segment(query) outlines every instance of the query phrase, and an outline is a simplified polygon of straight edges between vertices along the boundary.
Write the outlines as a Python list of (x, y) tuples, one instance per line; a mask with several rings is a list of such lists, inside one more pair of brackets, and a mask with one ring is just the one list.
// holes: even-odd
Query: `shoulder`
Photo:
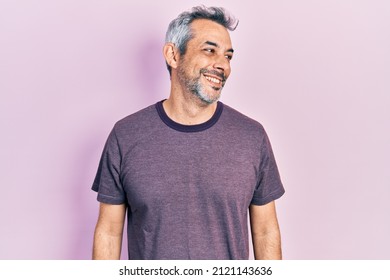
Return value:
[(127, 116), (123, 118), (116, 122), (111, 132), (110, 138), (114, 138), (118, 145), (123, 148), (132, 146), (133, 144), (146, 138), (150, 136), (150, 134), (159, 129), (161, 122), (154, 104), (149, 106)]
[(223, 117), (223, 120), (226, 125), (233, 127), (241, 132), (245, 133), (246, 134), (255, 134), (254, 136), (264, 135), (265, 134), (265, 130), (262, 124), (256, 120), (253, 119), (247, 116), (235, 109), (223, 103), (224, 107), (223, 112), (221, 117)]
[(123, 118), (116, 122), (115, 127), (121, 128), (130, 125), (138, 124), (144, 122), (145, 122), (145, 118), (151, 117), (152, 115), (156, 113), (155, 104), (149, 106), (131, 114)]
[(124, 133), (128, 133), (130, 131), (134, 132), (139, 130), (143, 130), (151, 125), (156, 118), (157, 117), (157, 113), (155, 108), (155, 104), (153, 104), (136, 112), (129, 115), (121, 119), (115, 123), (114, 128), (115, 133), (120, 135)]

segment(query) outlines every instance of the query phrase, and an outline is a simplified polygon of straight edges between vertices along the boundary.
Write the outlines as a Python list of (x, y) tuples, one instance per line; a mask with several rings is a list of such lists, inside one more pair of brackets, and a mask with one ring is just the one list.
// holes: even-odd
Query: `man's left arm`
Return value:
[(251, 204), (249, 208), (252, 237), (255, 259), (258, 260), (262, 259), (265, 260), (277, 260), (282, 259), (281, 246), (281, 239), (278, 221), (277, 218), (275, 206), (275, 202), (273, 201), (265, 205), (257, 205)]

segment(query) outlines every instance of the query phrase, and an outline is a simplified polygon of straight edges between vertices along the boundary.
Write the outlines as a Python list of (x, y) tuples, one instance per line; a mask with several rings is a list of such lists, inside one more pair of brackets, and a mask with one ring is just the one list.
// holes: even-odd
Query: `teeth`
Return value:
[(207, 76), (205, 76), (206, 79), (212, 82), (219, 84), (220, 82), (220, 80), (218, 79)]

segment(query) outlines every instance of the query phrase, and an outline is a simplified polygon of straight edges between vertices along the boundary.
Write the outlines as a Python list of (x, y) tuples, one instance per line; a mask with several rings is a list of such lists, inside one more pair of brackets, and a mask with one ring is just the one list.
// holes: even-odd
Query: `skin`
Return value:
[(267, 204), (259, 206), (257, 205), (250, 205), (249, 209), (251, 228), (253, 248), (254, 250), (254, 256), (256, 260), (282, 260), (281, 243), (281, 239), (278, 221), (277, 218), (275, 206), (275, 202), (273, 201)]
[(196, 20), (191, 23), (191, 29), (194, 35), (187, 45), (187, 50), (183, 57), (181, 56), (178, 49), (172, 43), (168, 43), (164, 46), (163, 53), (168, 64), (172, 67), (171, 82), (171, 89), (169, 98), (163, 103), (164, 109), (169, 117), (176, 122), (187, 125), (193, 125), (202, 123), (211, 118), (215, 111), (217, 106), (216, 101), (210, 104), (203, 101), (198, 97), (192, 93), (183, 80), (183, 75), (191, 79), (198, 79), (206, 95), (215, 100), (221, 95), (222, 85), (213, 83), (207, 80), (205, 76), (201, 74), (201, 68), (215, 74), (207, 74), (218, 79), (220, 74), (227, 79), (231, 72), (230, 61), (233, 55), (232, 49), (232, 45), (228, 31), (222, 26), (212, 21), (200, 19), (202, 20)]
[(93, 254), (92, 258), (95, 260), (116, 260), (120, 259), (122, 240), (126, 209), (126, 204), (118, 205), (113, 205), (102, 203), (100, 203), (99, 216), (97, 224), (95, 230), (93, 248)]
[[(176, 122), (187, 125), (193, 125), (205, 122), (213, 116), (217, 106), (216, 102), (220, 96), (224, 85), (231, 72), (230, 62), (233, 56), (233, 49), (229, 33), (224, 27), (212, 21), (202, 19), (191, 22), (191, 29), (194, 37), (188, 42), (186, 53), (182, 56), (173, 43), (164, 44), (163, 54), (168, 64), (172, 67), (171, 76), (171, 86), (169, 98), (163, 103), (164, 109), (169, 117)], [(282, 259), (281, 250), (280, 234), (274, 201), (262, 206), (250, 205), (249, 211), (255, 259)], [(119, 259), (120, 255), (126, 209), (126, 205), (112, 205), (101, 203), (97, 225), (95, 230), (93, 252), (93, 259)], [(194, 84), (199, 89), (202, 97), (194, 93)], [(220, 80), (217, 82), (208, 80), (206, 76)]]

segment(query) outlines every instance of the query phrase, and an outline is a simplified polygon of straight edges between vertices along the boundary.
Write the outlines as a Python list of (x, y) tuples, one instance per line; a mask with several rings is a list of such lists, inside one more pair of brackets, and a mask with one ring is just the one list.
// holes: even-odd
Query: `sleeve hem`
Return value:
[(126, 201), (122, 198), (117, 198), (108, 196), (98, 193), (97, 199), (98, 201), (103, 203), (110, 204), (118, 205), (126, 203)]
[(283, 188), (279, 190), (278, 191), (271, 194), (264, 198), (258, 198), (254, 197), (251, 202), (251, 204), (258, 205), (264, 205), (269, 203), (270, 202), (280, 198), (285, 192), (284, 188)]

